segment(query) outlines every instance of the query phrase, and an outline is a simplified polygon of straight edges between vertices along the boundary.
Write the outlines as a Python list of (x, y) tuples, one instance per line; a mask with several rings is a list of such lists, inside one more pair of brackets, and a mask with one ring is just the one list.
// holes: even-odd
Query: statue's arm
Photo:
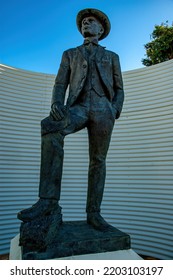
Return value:
[(58, 72), (57, 76), (56, 76), (52, 94), (51, 107), (51, 114), (56, 120), (60, 120), (63, 119), (65, 111), (64, 104), (65, 96), (67, 88), (69, 83), (70, 73), (70, 65), (69, 60), (68, 53), (66, 50), (63, 54), (60, 66)]
[(117, 119), (119, 118), (121, 113), (124, 100), (124, 95), (123, 82), (121, 70), (119, 59), (119, 56), (116, 54), (114, 54), (113, 57), (113, 73), (114, 87), (114, 91), (115, 93), (112, 102), (113, 107), (115, 110), (115, 118)]

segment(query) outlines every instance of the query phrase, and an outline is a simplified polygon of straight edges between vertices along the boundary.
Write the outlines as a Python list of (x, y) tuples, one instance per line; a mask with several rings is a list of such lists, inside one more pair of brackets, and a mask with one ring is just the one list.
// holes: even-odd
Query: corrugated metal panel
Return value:
[(45, 103), (47, 102), (46, 106), (50, 106), (50, 96), (54, 79), (54, 75), (47, 75), (25, 71), (2, 65), (1, 64), (0, 71), (1, 71), (0, 82), (1, 122), (1, 134), (0, 138), (1, 142), (0, 149), (0, 167), (1, 171), (0, 204), (0, 254), (8, 252), (10, 239), (15, 236), (19, 229), (19, 222), (16, 218), (16, 214), (21, 208), (30, 206), (30, 204), (36, 200), (38, 189), (39, 170), (40, 158), (40, 121), (45, 115)]
[[(132, 247), (139, 253), (153, 256), (164, 259), (173, 259), (173, 201), (173, 146), (172, 142), (173, 130), (172, 114), (173, 108), (173, 81), (172, 77), (173, 71), (173, 60), (161, 64), (136, 70), (128, 71), (123, 73), (126, 97), (122, 115), (115, 125), (107, 160), (107, 176), (102, 211), (104, 217), (113, 225), (130, 234), (132, 238)], [(19, 231), (19, 223), (16, 218), (16, 213), (22, 208), (28, 207), (37, 199), (39, 175), (40, 153), (40, 120), (49, 113), (50, 102), (54, 76), (25, 71), (1, 65), (1, 102), (2, 106), (1, 137), (1, 164), (2, 175), (0, 200), (1, 220), (0, 225), (1, 229), (0, 234), (1, 253), (6, 253), (9, 249), (9, 240)], [(85, 210), (87, 186), (88, 154), (87, 131), (85, 130), (66, 137), (65, 146), (64, 175), (63, 173), (61, 204), (63, 208), (63, 215), (65, 220), (76, 220), (85, 218)]]

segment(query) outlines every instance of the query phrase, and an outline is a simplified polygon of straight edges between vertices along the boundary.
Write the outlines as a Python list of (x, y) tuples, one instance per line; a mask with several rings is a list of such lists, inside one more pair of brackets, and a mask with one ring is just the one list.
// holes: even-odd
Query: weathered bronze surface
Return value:
[(103, 231), (96, 230), (85, 221), (77, 221), (75, 222), (64, 222), (61, 226), (52, 240), (52, 241), (47, 247), (45, 251), (43, 247), (38, 251), (36, 247), (31, 249), (27, 246), (24, 247), (23, 252), (23, 259), (50, 259), (67, 257), (69, 256), (91, 254), (109, 252), (120, 250), (125, 250), (130, 249), (130, 236), (113, 227), (108, 228)]
[[(61, 221), (61, 213), (59, 204), (61, 189), (61, 183), (63, 164), (63, 158), (64, 152), (63, 148), (65, 136), (69, 134), (74, 133), (86, 127), (88, 131), (89, 151), (88, 189), (86, 210), (87, 214), (87, 223), (95, 229), (100, 231), (104, 231), (111, 227), (100, 214), (105, 182), (106, 170), (106, 158), (110, 142), (115, 120), (120, 117), (124, 99), (123, 83), (118, 55), (106, 49), (98, 44), (98, 41), (106, 37), (110, 30), (110, 23), (108, 17), (100, 11), (93, 9), (86, 9), (79, 12), (77, 16), (77, 26), (84, 38), (84, 42), (81, 46), (67, 50), (63, 54), (59, 70), (55, 80), (52, 97), (52, 102), (50, 115), (41, 122), (42, 139), (39, 196), (39, 201), (30, 208), (22, 211), (17, 216), (26, 224), (22, 227), (26, 229), (29, 225), (33, 224), (35, 220), (54, 215), (53, 212), (58, 210), (57, 219)], [(69, 94), (66, 105), (64, 103), (66, 90), (69, 85)], [(24, 239), (24, 231), (21, 231), (21, 244), (25, 244)], [(46, 239), (49, 231), (45, 230), (45, 239), (48, 240), (47, 245), (51, 242), (50, 238)], [(61, 222), (58, 226), (62, 227)]]

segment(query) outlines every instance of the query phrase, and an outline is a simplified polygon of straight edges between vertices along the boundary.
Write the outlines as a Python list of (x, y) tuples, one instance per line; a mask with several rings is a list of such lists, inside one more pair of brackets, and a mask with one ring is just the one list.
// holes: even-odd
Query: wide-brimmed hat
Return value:
[(89, 16), (93, 16), (97, 18), (102, 25), (104, 29), (104, 31), (103, 33), (99, 39), (100, 40), (104, 39), (109, 33), (111, 28), (111, 25), (109, 20), (106, 14), (105, 14), (101, 11), (96, 9), (88, 8), (80, 11), (79, 12), (77, 15), (76, 21), (77, 23), (78, 29), (80, 32), (81, 34), (81, 29), (82, 21), (85, 17)]

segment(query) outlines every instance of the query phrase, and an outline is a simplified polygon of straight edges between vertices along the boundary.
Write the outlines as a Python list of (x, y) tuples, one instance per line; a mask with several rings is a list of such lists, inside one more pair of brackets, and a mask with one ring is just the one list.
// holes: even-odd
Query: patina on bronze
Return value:
[[(99, 40), (103, 39), (109, 34), (110, 28), (110, 23), (108, 17), (101, 11), (94, 9), (84, 9), (77, 14), (77, 26), (84, 38), (84, 43), (80, 46), (64, 51), (58, 73), (56, 77), (52, 95), (52, 102), (50, 115), (41, 122), (42, 139), (41, 156), (40, 181), (39, 190), (39, 200), (31, 208), (23, 210), (18, 213), (18, 218), (25, 223), (33, 222), (41, 217), (47, 217), (56, 213), (58, 217), (57, 222), (60, 226), (62, 222), (61, 213), (61, 208), (59, 204), (61, 189), (61, 184), (64, 150), (63, 152), (64, 137), (69, 134), (74, 133), (86, 127), (88, 131), (89, 150), (88, 190), (86, 207), (87, 217), (87, 223), (97, 230), (103, 231), (111, 227), (103, 218), (100, 214), (105, 182), (106, 170), (106, 165), (105, 163), (115, 119), (119, 119), (122, 108), (124, 99), (123, 83), (118, 54), (107, 50), (98, 44)], [(69, 85), (69, 95), (65, 106), (64, 103), (66, 91)]]

